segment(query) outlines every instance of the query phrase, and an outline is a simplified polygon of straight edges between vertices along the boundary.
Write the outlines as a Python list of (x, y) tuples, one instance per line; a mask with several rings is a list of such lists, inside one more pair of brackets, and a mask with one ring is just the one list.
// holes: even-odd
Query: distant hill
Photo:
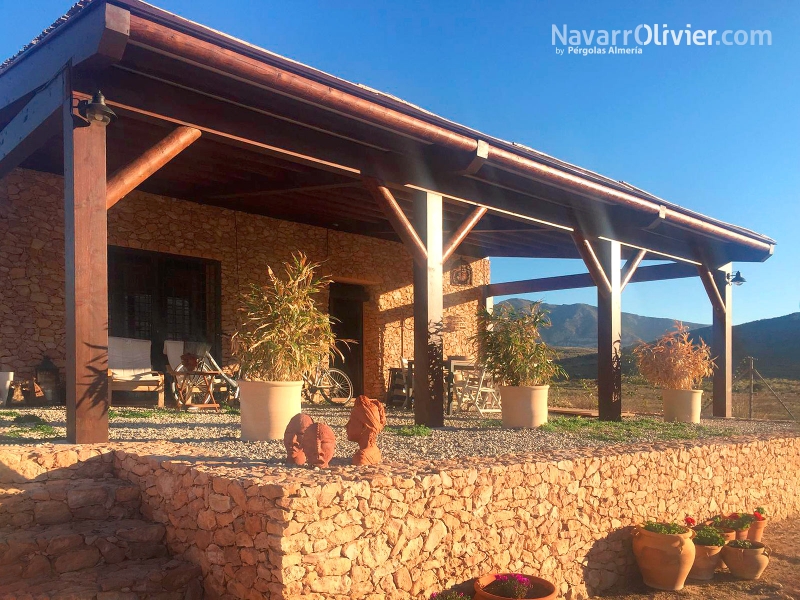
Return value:
[[(756, 359), (755, 367), (764, 377), (785, 379), (800, 380), (800, 312), (780, 317), (750, 322), (733, 327), (733, 360), (734, 370), (738, 369), (746, 356), (752, 356)], [(597, 358), (595, 352), (574, 348), (566, 348), (561, 351), (562, 357), (561, 363), (572, 378), (595, 378), (597, 373)], [(623, 349), (623, 373), (634, 373), (635, 369), (630, 353), (630, 344)], [(710, 326), (692, 331), (693, 337), (699, 337), (711, 344), (712, 333)]]
[[(542, 304), (548, 311), (553, 326), (542, 331), (542, 339), (552, 346), (597, 349), (597, 308), (586, 304), (556, 305)], [(647, 317), (629, 313), (622, 313), (622, 342), (624, 347), (636, 344), (641, 341), (652, 341), (674, 327), (674, 319)], [(508, 304), (517, 308), (528, 307), (533, 301), (517, 298), (502, 301), (498, 306)], [(706, 327), (702, 324), (685, 322), (684, 324), (691, 329)]]

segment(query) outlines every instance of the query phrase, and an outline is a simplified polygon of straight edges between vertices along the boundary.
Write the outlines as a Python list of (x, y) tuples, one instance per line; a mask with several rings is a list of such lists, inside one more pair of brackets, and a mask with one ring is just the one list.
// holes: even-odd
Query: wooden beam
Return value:
[(34, 95), (15, 117), (0, 132), (0, 179), (9, 173), (53, 136), (57, 134), (61, 123), (64, 98), (65, 74), (63, 69), (56, 77)]
[(91, 6), (48, 35), (46, 39), (31, 47), (0, 75), (0, 109), (46, 85), (70, 62), (74, 68), (79, 65), (98, 69), (120, 60), (126, 47), (130, 30), (130, 11), (106, 2)]
[(371, 177), (363, 177), (364, 185), (372, 194), (378, 204), (382, 209), (390, 223), (412, 256), (416, 265), (426, 265), (428, 261), (428, 251), (420, 236), (402, 210), (391, 192), (387, 187)]
[(93, 120), (89, 126), (74, 128), (72, 118), (72, 96), (68, 82), (63, 106), (64, 156), (66, 315), (67, 438), (71, 443), (99, 443), (108, 441), (108, 415), (109, 401), (108, 376), (108, 303), (106, 177), (106, 126)]
[(609, 290), (605, 293), (598, 288), (598, 387), (599, 419), (607, 421), (621, 421), (621, 401), (621, 275), (620, 271), (621, 249), (619, 242), (601, 240), (597, 242), (598, 264), (609, 277)]
[(715, 313), (719, 312), (723, 316), (726, 312), (726, 305), (720, 293), (720, 291), (715, 280), (715, 275), (708, 267), (700, 266), (697, 269), (707, 294), (710, 300)]
[[(576, 246), (588, 270), (591, 277), (601, 294), (610, 294), (612, 290), (612, 285), (591, 244), (581, 233), (575, 231), (572, 235)], [(619, 265), (617, 265), (614, 270), (619, 271)]]
[(355, 181), (349, 181), (336, 183), (299, 185), (295, 183), (290, 183), (280, 184), (270, 188), (265, 188), (236, 193), (232, 193), (210, 196), (207, 198), (212, 200), (229, 199), (235, 199), (247, 197), (266, 197), (295, 192), (310, 192), (325, 191), (337, 189), (354, 187), (360, 185)]
[(415, 200), (414, 212), (416, 226), (428, 249), (423, 263), (414, 262), (414, 410), (416, 423), (441, 428), (444, 424), (444, 401), (443, 338), (442, 334), (443, 320), (442, 197), (434, 194), (421, 194)]
[(624, 265), (622, 270), (620, 291), (623, 291), (637, 270), (640, 264), (646, 255), (647, 251), (643, 249), (639, 249), (637, 254), (629, 258)]
[(114, 174), (108, 182), (106, 200), (106, 206), (109, 210), (120, 200), (194, 142), (201, 136), (201, 131), (195, 128), (187, 127), (178, 127), (132, 162), (128, 165)]
[(443, 251), (442, 261), (445, 262), (453, 255), (459, 246), (481, 219), (488, 211), (487, 207), (479, 206), (472, 211), (457, 228), (448, 241), (446, 247)]
[(713, 310), (712, 335), (712, 353), (715, 358), (715, 368), (713, 376), (713, 400), (712, 408), (714, 417), (732, 417), (733, 354), (732, 349), (732, 296), (733, 286), (728, 283), (728, 276), (732, 271), (732, 265), (728, 264), (713, 272), (715, 287), (719, 292), (725, 306), (725, 313)]
[[(595, 287), (594, 281), (588, 273), (581, 274), (490, 284), (486, 286), (486, 294), (490, 297), (572, 289)], [(697, 271), (694, 266), (682, 263), (669, 263), (638, 268), (628, 283), (634, 283), (697, 277)]]

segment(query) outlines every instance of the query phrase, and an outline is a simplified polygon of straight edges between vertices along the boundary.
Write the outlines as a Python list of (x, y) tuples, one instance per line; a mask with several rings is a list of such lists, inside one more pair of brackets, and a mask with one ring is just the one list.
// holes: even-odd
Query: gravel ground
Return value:
[[(461, 414), (446, 418), (445, 428), (433, 430), (430, 436), (402, 436), (388, 429), (379, 436), (379, 444), (385, 461), (428, 460), (558, 450), (580, 447), (597, 447), (611, 444), (661, 441), (665, 439), (676, 439), (655, 428), (639, 428), (642, 419), (625, 420), (635, 431), (618, 432), (612, 437), (583, 429), (579, 431), (512, 430), (500, 428), (498, 420), (483, 419), (474, 414)], [(120, 407), (115, 409), (110, 421), (110, 436), (112, 440), (133, 440), (144, 441), (167, 440), (191, 444), (207, 449), (210, 455), (262, 459), (277, 463), (283, 462), (285, 451), (281, 442), (245, 442), (240, 440), (240, 416), (236, 413), (180, 413), (173, 411)], [(54, 440), (65, 437), (65, 409), (13, 409), (13, 413), (8, 410), (0, 410), (0, 444), (25, 443), (41, 440)], [(790, 422), (704, 419), (700, 427), (687, 426), (684, 432), (689, 437), (733, 437), (741, 435), (767, 435), (800, 433), (796, 424)], [(315, 420), (332, 426), (337, 439), (336, 457), (348, 458), (357, 450), (357, 445), (346, 440), (345, 426), (349, 416), (348, 408), (311, 406), (303, 409)], [(34, 429), (14, 423), (14, 414), (35, 415), (45, 420), (53, 428)], [(387, 415), (389, 426), (413, 425), (413, 414), (404, 411), (390, 410)]]

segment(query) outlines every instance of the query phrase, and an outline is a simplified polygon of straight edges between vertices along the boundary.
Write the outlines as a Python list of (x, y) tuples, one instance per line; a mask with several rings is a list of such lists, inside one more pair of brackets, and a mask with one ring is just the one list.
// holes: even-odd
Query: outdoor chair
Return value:
[(151, 341), (138, 339), (115, 337), (109, 336), (108, 351), (108, 378), (110, 391), (135, 392), (154, 392), (158, 394), (158, 407), (164, 407), (164, 374), (153, 370), (151, 359)]
[(404, 373), (405, 393), (405, 401), (403, 404), (403, 409), (411, 409), (413, 401), (414, 377), (414, 371), (413, 367), (414, 361), (411, 359), (401, 358), (401, 367)]
[(481, 416), (500, 413), (500, 397), (492, 385), (489, 375), (485, 366), (476, 366), (474, 370), (465, 372), (465, 376), (462, 382), (454, 388), (458, 402), (458, 407), (462, 410), (468, 410), (474, 407)]
[(238, 399), (239, 389), (237, 383), (223, 371), (210, 353), (210, 346), (206, 344), (176, 340), (165, 340), (163, 351), (167, 358), (167, 370), (171, 380), (171, 390), (178, 408), (207, 408), (220, 409), (215, 396), (222, 394), (230, 401)]

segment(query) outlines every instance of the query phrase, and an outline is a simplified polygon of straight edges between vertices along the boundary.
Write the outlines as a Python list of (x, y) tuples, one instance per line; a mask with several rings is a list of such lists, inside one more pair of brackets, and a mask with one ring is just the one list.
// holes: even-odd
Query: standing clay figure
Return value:
[(292, 418), (287, 426), (284, 435), (284, 443), (287, 453), (287, 461), (289, 464), (302, 465), (306, 463), (306, 456), (303, 450), (302, 443), (303, 436), (308, 429), (313, 423), (313, 419), (309, 416), (300, 412)]
[(377, 464), (381, 462), (381, 453), (376, 444), (378, 434), (386, 424), (385, 408), (383, 404), (377, 400), (371, 399), (361, 394), (355, 401), (346, 429), (348, 440), (359, 443), (360, 450), (352, 457), (352, 465), (362, 465)]
[(327, 468), (332, 457), (335, 451), (335, 437), (333, 431), (327, 424), (321, 423), (313, 423), (308, 428), (303, 435), (301, 440), (302, 448), (309, 465), (323, 468)]

